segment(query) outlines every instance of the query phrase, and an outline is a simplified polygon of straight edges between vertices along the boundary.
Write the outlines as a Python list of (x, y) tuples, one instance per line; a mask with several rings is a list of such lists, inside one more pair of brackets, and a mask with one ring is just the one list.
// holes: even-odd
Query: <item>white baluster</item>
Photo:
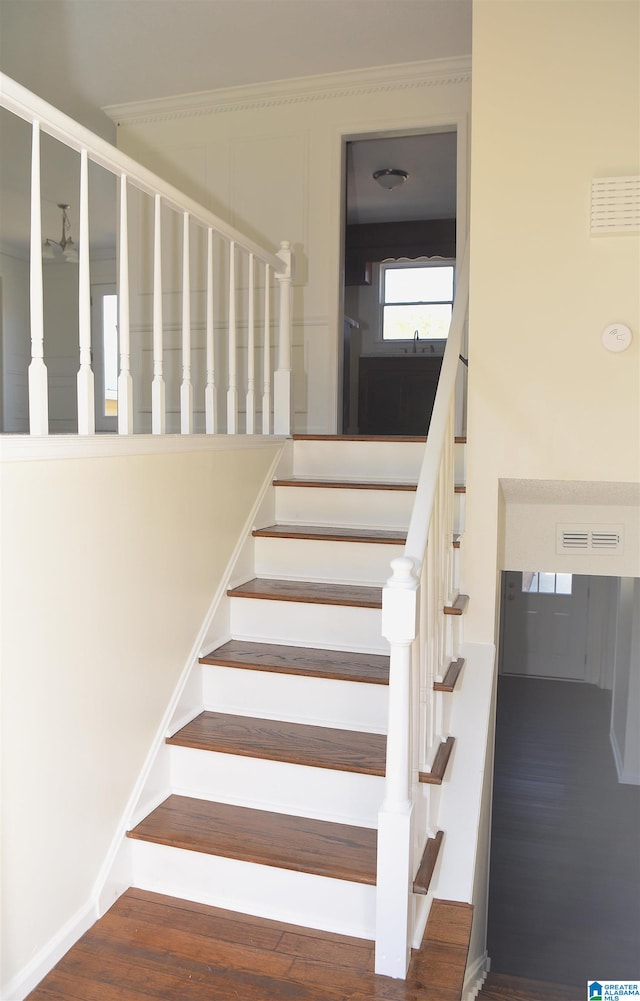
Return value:
[(229, 320), (228, 339), (228, 379), (227, 402), (227, 434), (237, 434), (237, 417), (238, 403), (237, 380), (237, 362), (236, 301), (235, 274), (235, 242), (231, 241), (229, 245), (229, 307), (228, 316)]
[(161, 221), (162, 205), (161, 196), (156, 193), (155, 198), (154, 229), (154, 268), (153, 291), (153, 353), (154, 375), (152, 386), (152, 434), (165, 434), (166, 420), (165, 391), (165, 384), (163, 376), (163, 300), (162, 277), (162, 234)]
[(293, 277), (293, 255), (289, 242), (282, 242), (277, 256), (287, 264), (285, 272), (276, 274), (280, 289), (280, 313), (278, 355), (278, 366), (274, 378), (274, 433), (281, 435), (289, 435), (292, 428), (292, 390), (291, 367), (291, 288)]
[(91, 365), (91, 305), (90, 282), (88, 177), (88, 155), (86, 150), (81, 150), (80, 191), (79, 267), (79, 337), (80, 363), (77, 377), (78, 434), (91, 435), (95, 433), (95, 398), (94, 375)]
[(189, 230), (189, 212), (183, 212), (183, 261), (182, 284), (182, 364), (183, 376), (180, 393), (181, 419), (181, 434), (192, 434), (193, 416), (191, 375), (191, 331), (190, 308), (190, 253)]
[(44, 361), (44, 335), (41, 216), (40, 185), (40, 130), (38, 121), (34, 121), (32, 133), (31, 184), (30, 265), (30, 291), (31, 357), (28, 373), (29, 405), (29, 426), (31, 435), (48, 435), (48, 394), (47, 371)]
[(405, 556), (391, 561), (393, 574), (383, 590), (382, 633), (390, 641), (390, 668), (385, 798), (378, 816), (378, 852), (376, 908), (376, 945), (375, 972), (404, 979), (408, 966), (411, 944), (412, 820), (413, 816), (411, 762), (412, 721), (411, 706), (411, 647), (416, 635), (417, 592), (418, 582), (413, 561)]
[(246, 434), (254, 434), (255, 426), (255, 329), (254, 306), (254, 255), (250, 252), (249, 257), (248, 291), (247, 350), (247, 383), (246, 406)]
[(120, 230), (119, 249), (118, 328), (120, 351), (120, 371), (118, 379), (118, 434), (133, 434), (133, 384), (130, 367), (130, 325), (129, 292), (128, 233), (127, 176), (122, 173), (120, 181)]
[(265, 264), (264, 320), (264, 326), (263, 373), (262, 420), (262, 433), (268, 436), (271, 432), (271, 369), (270, 346), (270, 326), (271, 320), (270, 311), (271, 269), (269, 265)]
[(207, 434), (215, 434), (217, 429), (217, 398), (215, 382), (214, 316), (214, 306), (213, 247), (213, 229), (209, 226), (207, 236), (207, 284), (206, 307), (206, 354), (207, 380), (205, 392), (205, 417)]

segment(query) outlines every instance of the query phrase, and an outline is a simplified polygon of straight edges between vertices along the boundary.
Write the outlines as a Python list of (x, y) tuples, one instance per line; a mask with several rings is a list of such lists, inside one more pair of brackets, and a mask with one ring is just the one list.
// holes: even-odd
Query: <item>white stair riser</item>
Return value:
[(291, 579), (299, 579), (382, 586), (391, 576), (391, 560), (403, 554), (404, 547), (390, 544), (270, 538), (259, 537), (255, 539), (255, 571), (257, 576)]
[(372, 652), (388, 653), (388, 643), (381, 635), (381, 610), (376, 609), (275, 600), (232, 597), (230, 603), (230, 634), (236, 639), (280, 643), (291, 645), (325, 647)]
[(370, 886), (204, 854), (136, 840), (131, 840), (134, 887), (210, 905), (304, 926), (370, 939), (375, 937), (375, 888)]
[(388, 710), (388, 686), (247, 670), (206, 665), (203, 672), (203, 703), (206, 710), (341, 728), (386, 733)]
[(415, 491), (361, 490), (314, 487), (281, 487), (276, 487), (276, 520), (280, 523), (285, 523), (407, 530), (415, 497)]
[(293, 457), (294, 476), (342, 478), (351, 480), (417, 482), (425, 446), (424, 441), (413, 442), (385, 441), (311, 441), (295, 440)]
[(384, 794), (384, 778), (366, 775), (176, 746), (170, 746), (171, 789), (176, 794), (270, 811), (371, 828), (377, 827), (377, 816)]

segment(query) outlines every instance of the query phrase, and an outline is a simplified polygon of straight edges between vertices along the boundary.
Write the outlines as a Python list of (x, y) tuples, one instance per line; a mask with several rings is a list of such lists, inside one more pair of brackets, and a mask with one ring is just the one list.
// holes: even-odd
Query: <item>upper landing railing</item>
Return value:
[[(194, 432), (194, 413), (203, 414), (205, 433), (288, 434), (291, 430), (291, 289), (293, 261), (289, 243), (282, 243), (278, 254), (272, 254), (120, 151), (9, 78), (0, 73), (0, 106), (29, 123), (32, 129), (30, 175), (30, 319), (31, 359), (28, 371), (29, 429), (32, 436), (49, 434), (49, 382), (45, 358), (45, 320), (43, 310), (43, 237), (41, 219), (41, 133), (46, 133), (79, 155), (79, 248), (77, 430), (80, 435), (95, 434), (95, 379), (92, 363), (89, 161), (114, 174), (118, 189), (117, 238), (118, 349), (117, 428), (121, 435), (141, 429), (164, 435), (167, 428), (167, 395), (171, 393), (173, 419), (179, 412), (179, 431), (185, 435)], [(132, 255), (152, 261), (151, 289), (131, 282), (142, 270), (129, 268)], [(146, 238), (141, 224), (131, 225), (132, 194), (139, 214), (153, 218)], [(137, 303), (151, 299), (151, 323), (138, 321)], [(175, 323), (163, 321), (163, 307), (181, 312)], [(192, 306), (198, 309), (198, 323), (192, 322)], [(191, 341), (196, 330), (200, 343)]]

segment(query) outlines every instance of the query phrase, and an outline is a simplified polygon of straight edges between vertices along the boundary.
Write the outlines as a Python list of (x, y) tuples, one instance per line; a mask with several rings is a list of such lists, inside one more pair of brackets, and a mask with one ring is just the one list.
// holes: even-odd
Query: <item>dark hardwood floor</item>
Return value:
[(584, 987), (588, 978), (637, 979), (640, 971), (640, 787), (618, 783), (609, 737), (610, 694), (592, 685), (505, 676), (499, 678), (491, 866), (488, 947), (493, 972)]
[(33, 991), (27, 1001), (374, 1001), (459, 1001), (463, 980), (471, 927), (472, 908), (468, 905), (435, 900), (420, 951), (414, 953), (406, 982), (375, 975), (372, 942), (335, 935), (230, 912), (130, 888), (79, 941)]

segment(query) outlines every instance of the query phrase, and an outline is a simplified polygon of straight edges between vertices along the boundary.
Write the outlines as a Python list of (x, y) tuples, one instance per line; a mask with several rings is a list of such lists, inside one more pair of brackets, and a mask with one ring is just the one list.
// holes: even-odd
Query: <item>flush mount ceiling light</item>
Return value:
[(409, 175), (405, 170), (386, 168), (375, 171), (372, 176), (381, 186), (387, 190), (392, 190), (402, 185), (407, 179)]
[(61, 252), (65, 261), (69, 263), (78, 263), (78, 253), (77, 246), (68, 234), (70, 233), (70, 222), (68, 216), (69, 204), (58, 203), (58, 207), (62, 213), (62, 226), (61, 239), (57, 241), (50, 238), (45, 241), (42, 252), (42, 256), (43, 260), (54, 260), (57, 253)]

